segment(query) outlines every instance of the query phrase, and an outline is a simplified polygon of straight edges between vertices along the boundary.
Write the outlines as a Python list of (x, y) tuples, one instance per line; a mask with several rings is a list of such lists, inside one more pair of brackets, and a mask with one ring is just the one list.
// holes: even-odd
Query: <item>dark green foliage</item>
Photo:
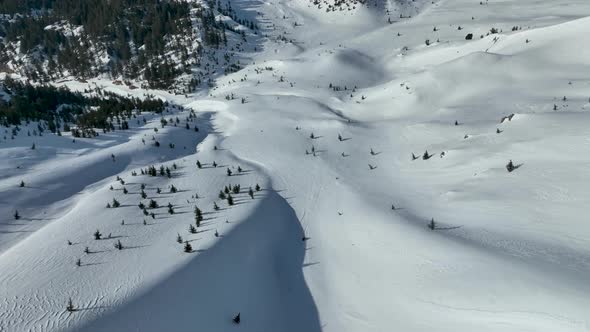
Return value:
[[(0, 124), (5, 125), (20, 125), (22, 121), (43, 121), (47, 124), (51, 131), (55, 132), (56, 123), (64, 123), (64, 129), (70, 130), (68, 123), (76, 123), (78, 128), (71, 130), (74, 137), (94, 137), (98, 135), (92, 128), (99, 128), (105, 130), (113, 130), (114, 126), (110, 121), (114, 118), (129, 118), (136, 109), (160, 113), (164, 110), (164, 103), (160, 100), (148, 98), (144, 100), (122, 97), (110, 92), (100, 92), (101, 96), (91, 97), (86, 97), (77, 92), (72, 92), (64, 88), (58, 88), (51, 86), (34, 86), (26, 84), (7, 78), (1, 82), (11, 95), (11, 99), (8, 103), (0, 98)], [(68, 106), (58, 108), (63, 105)]]
[[(0, 14), (20, 14), (12, 20), (3, 20), (1, 28), (4, 39), (2, 45), (6, 46), (10, 43), (20, 42), (20, 52), (24, 54), (38, 53), (32, 64), (35, 70), (30, 73), (31, 78), (47, 78), (51, 75), (56, 76), (63, 70), (67, 70), (79, 78), (85, 78), (109, 71), (114, 76), (122, 75), (127, 79), (144, 78), (152, 88), (169, 88), (175, 77), (187, 68), (185, 64), (189, 59), (198, 56), (181, 44), (168, 42), (172, 36), (184, 37), (192, 35), (192, 25), (190, 19), (190, 5), (184, 1), (124, 0), (97, 1), (92, 0), (2, 0), (0, 4)], [(83, 33), (76, 35), (66, 34), (58, 29), (45, 29), (51, 24), (66, 22), (74, 27), (83, 26)], [(213, 37), (220, 35), (217, 28), (219, 24), (205, 16), (207, 24), (205, 35), (205, 43), (215, 42)], [(106, 67), (99, 66), (91, 46), (97, 49), (106, 51), (110, 58)], [(171, 53), (183, 59), (179, 67), (174, 64), (169, 59)], [(0, 57), (0, 64), (9, 61), (9, 56)], [(47, 70), (43, 70), (43, 61), (47, 66)]]
[(432, 218), (428, 225), (428, 228), (432, 230), (435, 230), (436, 228), (436, 224), (433, 218)]
[(192, 247), (188, 241), (185, 241), (184, 252), (189, 253), (191, 253), (193, 251)]
[(241, 189), (241, 186), (239, 185), (234, 185), (232, 188), (232, 192), (235, 194), (239, 194)]
[(113, 201), (111, 205), (113, 208), (117, 208), (120, 207), (120, 203), (114, 198), (113, 197)]
[(203, 217), (202, 212), (198, 207), (195, 207), (195, 219), (197, 227), (200, 227), (201, 222), (203, 221)]
[(158, 204), (155, 200), (151, 199), (150, 200), (150, 201), (148, 205), (149, 208), (152, 209), (158, 208)]
[[(74, 306), (71, 298), (69, 298), (68, 303), (66, 309), (68, 312), (72, 312), (76, 310)], [(76, 265), (80, 266), (81, 265), (80, 260), (78, 260), (78, 264)]]

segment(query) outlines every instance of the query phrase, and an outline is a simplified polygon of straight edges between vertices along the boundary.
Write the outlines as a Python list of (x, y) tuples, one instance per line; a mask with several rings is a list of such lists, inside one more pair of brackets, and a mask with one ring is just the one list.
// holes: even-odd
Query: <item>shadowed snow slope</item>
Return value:
[[(368, 1), (366, 5), (342, 2), (342, 10), (308, 0), (231, 1), (233, 10), (257, 21), (264, 37), (257, 53), (245, 53), (242, 70), (220, 77), (207, 92), (183, 96), (159, 91), (130, 90), (102, 79), (60, 83), (78, 91), (96, 85), (113, 92), (138, 96), (149, 93), (186, 108), (170, 108), (164, 118), (179, 118), (178, 128), (170, 124), (161, 129), (159, 116), (143, 114), (147, 123), (93, 139), (79, 139), (74, 145), (69, 136), (19, 137), (0, 140), (0, 331), (143, 331), (182, 330), (275, 332), (494, 331), (590, 331), (590, 225), (587, 220), (590, 155), (590, 77), (589, 70), (590, 2), (583, 0), (514, 0)], [(151, 165), (169, 167), (171, 176), (130, 175)], [(191, 233), (196, 207), (203, 212), (204, 221)], [(223, 190), (240, 184), (231, 206)], [(153, 200), (159, 204), (144, 213), (137, 205)], [(79, 311), (64, 311), (70, 297)], [(117, 209), (104, 207), (115, 198), (122, 204)], [(511, 173), (505, 169), (510, 159), (518, 168)], [(230, 321), (240, 311), (242, 320), (239, 326)], [(201, 131), (185, 130), (185, 124), (198, 125)], [(98, 228), (104, 237), (99, 241), (92, 236)], [(185, 240), (195, 251), (184, 253)], [(198, 118), (186, 120), (192, 109)], [(113, 248), (120, 239), (124, 250)], [(11, 217), (17, 208), (22, 219)]]
[(87, 331), (163, 331), (172, 327), (177, 330), (198, 328), (210, 331), (232, 331), (236, 328), (231, 320), (233, 314), (241, 313), (240, 331), (320, 331), (317, 311), (303, 277), (301, 269), (305, 249), (300, 239), (294, 234), (302, 234), (302, 229), (292, 208), (276, 193), (269, 191), (262, 200), (256, 210), (212, 247), (204, 249), (195, 259), (169, 277), (159, 282), (156, 286), (106, 317), (83, 328)]

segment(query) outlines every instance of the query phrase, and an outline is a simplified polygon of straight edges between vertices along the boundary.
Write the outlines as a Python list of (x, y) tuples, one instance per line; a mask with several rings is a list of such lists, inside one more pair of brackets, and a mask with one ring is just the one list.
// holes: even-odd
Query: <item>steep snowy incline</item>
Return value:
[[(207, 94), (171, 95), (162, 91), (133, 90), (101, 80), (62, 83), (78, 90), (97, 84), (122, 94), (153, 94), (186, 109), (174, 109), (164, 117), (180, 117), (180, 123), (161, 128), (156, 116), (143, 125), (96, 140), (81, 140), (70, 147), (70, 137), (52, 137), (31, 153), (31, 138), (17, 137), (1, 153), (0, 212), (4, 217), (0, 231), (0, 331), (159, 331), (163, 330), (356, 332), (407, 331), (590, 331), (590, 227), (586, 221), (590, 158), (588, 48), (590, 25), (590, 3), (584, 0), (422, 1), (368, 1), (361, 6), (345, 0), (341, 9), (327, 10), (335, 1), (232, 1), (234, 10), (258, 21), (266, 40), (241, 71), (219, 78)], [(150, 166), (170, 168), (171, 176), (130, 175)], [(22, 221), (12, 220), (13, 207), (22, 210)], [(195, 208), (201, 209), (204, 218), (196, 228)], [(70, 297), (78, 311), (64, 311)], [(517, 168), (507, 173), (506, 165), (511, 159)], [(100, 241), (92, 237), (97, 228), (104, 236)], [(106, 208), (116, 198), (122, 206)], [(184, 120), (192, 109), (198, 118)], [(17, 187), (23, 178), (31, 187)], [(240, 312), (240, 326), (231, 321)], [(152, 135), (162, 144), (154, 148)], [(185, 240), (193, 247), (184, 253)], [(114, 247), (121, 240), (123, 250)]]

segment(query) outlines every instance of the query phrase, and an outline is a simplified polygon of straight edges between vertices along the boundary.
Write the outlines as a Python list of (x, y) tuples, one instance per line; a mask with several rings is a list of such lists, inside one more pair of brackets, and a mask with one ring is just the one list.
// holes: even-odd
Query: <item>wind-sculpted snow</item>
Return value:
[[(590, 228), (587, 219), (590, 148), (588, 73), (587, 62), (590, 3), (584, 0), (430, 1), (369, 1), (351, 11), (318, 9), (311, 1), (232, 1), (233, 9), (260, 23), (262, 47), (246, 55), (240, 71), (219, 77), (205, 94), (172, 95), (164, 91), (130, 89), (102, 80), (61, 83), (82, 92), (88, 85), (138, 97), (148, 92), (186, 110), (173, 109), (165, 118), (180, 116), (179, 124), (161, 127), (158, 115), (138, 127), (71, 143), (71, 137), (48, 136), (31, 151), (32, 137), (1, 140), (0, 224), (0, 331), (106, 330), (127, 331), (197, 330), (212, 331), (446, 331), (590, 331)], [(150, 166), (170, 168), (171, 176), (130, 175)], [(137, 205), (154, 199), (160, 205), (143, 211)], [(186, 130), (184, 121), (191, 109), (197, 117)], [(205, 217), (193, 231), (197, 206)], [(69, 297), (78, 310), (66, 312)], [(93, 240), (96, 229), (109, 239)], [(105, 208), (115, 198), (122, 206)], [(13, 219), (13, 208), (18, 208), (21, 219)], [(240, 325), (231, 321), (240, 312)], [(150, 135), (162, 144), (156, 149)], [(114, 248), (120, 240), (124, 250)]]
[(197, 257), (130, 302), (102, 318), (83, 327), (84, 331), (162, 331), (172, 327), (176, 329), (193, 329), (196, 325), (201, 329), (212, 331), (232, 331), (231, 314), (240, 312), (242, 316), (241, 331), (301, 331), (320, 332), (318, 314), (302, 273), (305, 246), (297, 235), (304, 233), (293, 210), (280, 195), (270, 189), (264, 195), (254, 211), (211, 247), (201, 249)]

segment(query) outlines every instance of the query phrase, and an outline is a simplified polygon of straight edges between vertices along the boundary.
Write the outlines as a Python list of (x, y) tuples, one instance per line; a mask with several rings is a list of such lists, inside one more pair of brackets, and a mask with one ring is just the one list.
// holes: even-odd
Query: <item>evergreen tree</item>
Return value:
[(216, 202), (214, 202), (214, 210), (217, 211), (220, 209), (218, 205), (217, 206)]
[(15, 220), (19, 220), (21, 218), (19, 214), (18, 210), (15, 210), (14, 217)]
[(171, 185), (170, 189), (170, 193), (176, 193), (178, 191), (176, 187), (173, 185)]
[(227, 196), (227, 201), (228, 205), (232, 206), (233, 204), (234, 206), (234, 201), (232, 196), (230, 195)]
[(116, 208), (120, 207), (120, 203), (114, 198), (113, 197), (112, 207)]
[(81, 259), (77, 259), (75, 265), (76, 263), (76, 266), (80, 267), (81, 265)]
[(117, 241), (114, 245), (115, 248), (119, 250), (122, 250), (124, 248), (120, 240), (117, 240)]
[(195, 207), (195, 219), (197, 227), (200, 227), (201, 222), (203, 221), (203, 217), (202, 212), (198, 207)]
[(202, 163), (201, 165), (200, 161), (197, 160), (196, 164), (199, 169), (203, 168), (202, 167)]
[(227, 169), (227, 175), (230, 176), (232, 175), (232, 171), (228, 168)]
[(21, 182), (19, 186), (21, 187), (25, 187), (25, 182), (21, 180)]
[(428, 228), (432, 230), (435, 230), (436, 228), (436, 224), (433, 218), (432, 218), (428, 225)]
[(148, 205), (148, 206), (150, 209), (154, 209), (159, 207), (157, 202), (155, 200), (151, 199), (150, 200), (150, 201)]
[(195, 227), (191, 224), (189, 224), (189, 233), (193, 234), (197, 233), (197, 231)]
[(511, 159), (508, 164), (506, 166), (507, 171), (510, 172), (514, 171), (516, 168), (513, 163)]
[(175, 240), (179, 243), (182, 243), (183, 241), (182, 237), (178, 234), (177, 235), (177, 239)]
[[(71, 298), (69, 298), (68, 303), (66, 307), (66, 310), (69, 312), (74, 312), (76, 310), (74, 306)], [(79, 264), (76, 265), (80, 266)]]
[(255, 189), (256, 191), (260, 191), (261, 189), (261, 188), (257, 183)]
[(100, 230), (95, 230), (97, 231), (93, 234), (95, 239), (96, 240), (100, 240), (102, 236), (102, 234), (98, 231)]
[(128, 189), (127, 191), (126, 187), (123, 187), (123, 193), (126, 194), (128, 193)]
[(185, 241), (184, 252), (189, 253), (191, 253), (193, 251), (192, 247), (188, 241)]

